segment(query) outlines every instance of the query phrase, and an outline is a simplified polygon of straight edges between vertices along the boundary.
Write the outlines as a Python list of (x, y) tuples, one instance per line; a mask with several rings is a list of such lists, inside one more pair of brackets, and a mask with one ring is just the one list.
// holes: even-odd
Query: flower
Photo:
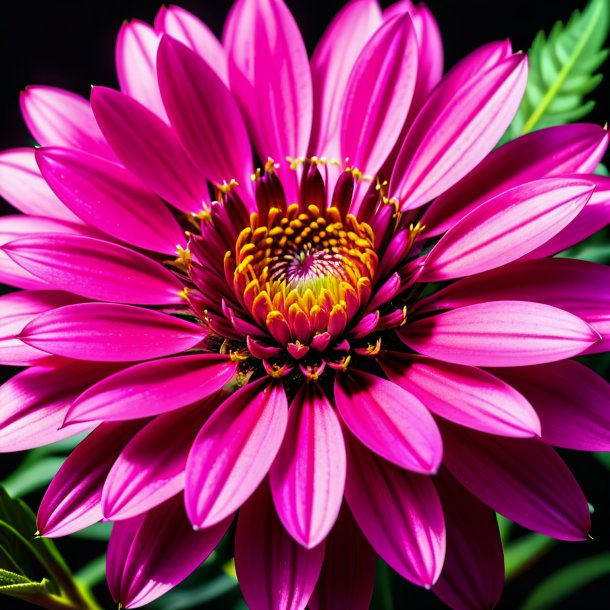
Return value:
[(250, 608), (367, 609), (372, 592), (376, 553), (402, 576), (433, 591), (454, 608), (491, 607), (502, 593), (503, 559), (494, 510), (533, 530), (564, 540), (585, 540), (590, 524), (588, 505), (578, 484), (552, 447), (610, 450), (609, 384), (571, 357), (608, 349), (608, 268), (576, 260), (550, 257), (608, 223), (610, 180), (592, 174), (607, 146), (606, 130), (586, 124), (547, 128), (495, 148), (518, 108), (527, 80), (527, 58), (502, 41), (477, 49), (442, 78), (442, 47), (434, 18), (425, 6), (402, 1), (382, 13), (374, 0), (353, 0), (333, 20), (309, 62), (294, 19), (281, 0), (238, 0), (227, 19), (222, 46), (197, 18), (176, 6), (161, 8), (153, 28), (136, 20), (122, 26), (116, 43), (120, 91), (95, 86), (89, 102), (66, 91), (32, 86), (21, 95), (24, 117), (41, 148), (5, 151), (0, 158), (4, 196), (25, 214), (2, 218), (2, 280), (25, 290), (2, 296), (4, 362), (29, 367), (0, 388), (2, 450), (21, 450), (93, 429), (62, 466), (42, 501), (37, 522), (42, 536), (63, 536), (105, 518), (114, 522), (108, 553), (108, 581), (113, 598), (128, 608), (142, 606), (178, 584), (206, 558), (236, 519), (235, 558), (240, 587)]

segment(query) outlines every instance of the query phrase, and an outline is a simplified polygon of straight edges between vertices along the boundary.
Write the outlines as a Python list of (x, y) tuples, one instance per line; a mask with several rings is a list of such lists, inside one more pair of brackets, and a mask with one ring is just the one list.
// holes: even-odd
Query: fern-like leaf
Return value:
[(603, 76), (595, 73), (607, 57), (609, 51), (603, 48), (607, 38), (610, 22), (610, 0), (590, 0), (583, 12), (575, 11), (565, 26), (561, 21), (556, 22), (547, 38), (543, 31), (538, 33), (529, 51), (530, 71), (524, 98), (505, 139), (511, 139), (535, 129), (578, 121), (591, 111), (595, 104), (593, 100), (584, 101), (585, 96), (597, 87)]

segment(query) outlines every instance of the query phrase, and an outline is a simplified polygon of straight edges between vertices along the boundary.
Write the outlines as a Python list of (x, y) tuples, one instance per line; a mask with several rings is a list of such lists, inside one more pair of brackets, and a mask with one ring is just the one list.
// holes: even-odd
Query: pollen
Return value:
[(237, 238), (234, 251), (226, 253), (227, 267), (233, 269), (233, 281), (236, 294), (240, 296), (243, 304), (260, 324), (266, 327), (276, 340), (285, 346), (294, 341), (306, 346), (316, 334), (327, 331), (337, 337), (370, 296), (378, 262), (374, 247), (374, 236), (371, 227), (351, 214), (342, 215), (336, 207), (325, 208), (314, 204), (303, 205), (293, 204), (283, 209), (271, 207), (264, 219), (258, 214), (251, 214), (249, 225), (243, 229)]

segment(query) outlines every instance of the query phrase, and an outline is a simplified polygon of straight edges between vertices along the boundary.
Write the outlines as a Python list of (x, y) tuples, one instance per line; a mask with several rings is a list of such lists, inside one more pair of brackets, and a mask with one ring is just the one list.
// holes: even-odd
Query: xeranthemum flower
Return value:
[(593, 174), (609, 140), (603, 128), (582, 124), (542, 129), (494, 149), (518, 108), (527, 80), (527, 56), (512, 52), (508, 41), (486, 44), (442, 77), (442, 47), (436, 23), (426, 6), (400, 2), (382, 13), (375, 0), (353, 0), (336, 16), (309, 61), (298, 28), (282, 0), (238, 0), (227, 19), (222, 46), (199, 20), (179, 7), (161, 8), (153, 27), (136, 20), (122, 25), (115, 55), (121, 91), (95, 86), (90, 103), (69, 92), (41, 85), (26, 89), (21, 99), (25, 119), (41, 148), (8, 150), (1, 157), (3, 195), (24, 214), (2, 218), (2, 280), (25, 290), (1, 297), (3, 362), (27, 367), (1, 388), (1, 450), (19, 451), (92, 429), (57, 473), (40, 506), (38, 524), (42, 536), (63, 536), (105, 518), (114, 522), (108, 553), (108, 581), (113, 598), (129, 608), (144, 605), (177, 584), (204, 560), (235, 520), (235, 560), (240, 586), (250, 609), (366, 609), (371, 601), (376, 553), (407, 580), (431, 589), (452, 608), (490, 608), (502, 593), (503, 557), (494, 510), (533, 530), (564, 540), (585, 540), (590, 524), (588, 505), (574, 477), (551, 446), (610, 451), (609, 384), (571, 357), (608, 349), (610, 273), (601, 265), (551, 256), (605, 226), (610, 216), (610, 180)]

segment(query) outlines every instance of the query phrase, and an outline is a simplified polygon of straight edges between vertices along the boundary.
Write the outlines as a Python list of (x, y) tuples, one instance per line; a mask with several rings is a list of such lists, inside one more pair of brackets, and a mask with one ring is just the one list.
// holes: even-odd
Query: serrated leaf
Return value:
[(556, 540), (540, 534), (535, 533), (531, 533), (520, 538), (505, 545), (504, 549), (505, 569), (505, 578), (507, 582), (515, 578), (520, 574), (538, 561), (556, 544)]
[(545, 610), (556, 607), (587, 585), (597, 579), (610, 574), (610, 553), (606, 553), (580, 560), (557, 571), (534, 589), (527, 598), (521, 610)]
[(45, 595), (53, 593), (51, 589), (51, 584), (49, 580), (44, 578), (39, 582), (33, 581), (26, 577), (6, 570), (0, 569), (0, 593), (21, 597), (32, 595)]
[(566, 25), (557, 21), (547, 37), (542, 30), (537, 34), (528, 53), (530, 68), (527, 87), (520, 107), (503, 141), (509, 140), (535, 129), (574, 122), (581, 119), (593, 109), (593, 101), (585, 101), (584, 97), (598, 86), (603, 76), (594, 73), (606, 59), (608, 52), (602, 48), (606, 42), (610, 21), (610, 0), (590, 0), (583, 12), (575, 11)]

